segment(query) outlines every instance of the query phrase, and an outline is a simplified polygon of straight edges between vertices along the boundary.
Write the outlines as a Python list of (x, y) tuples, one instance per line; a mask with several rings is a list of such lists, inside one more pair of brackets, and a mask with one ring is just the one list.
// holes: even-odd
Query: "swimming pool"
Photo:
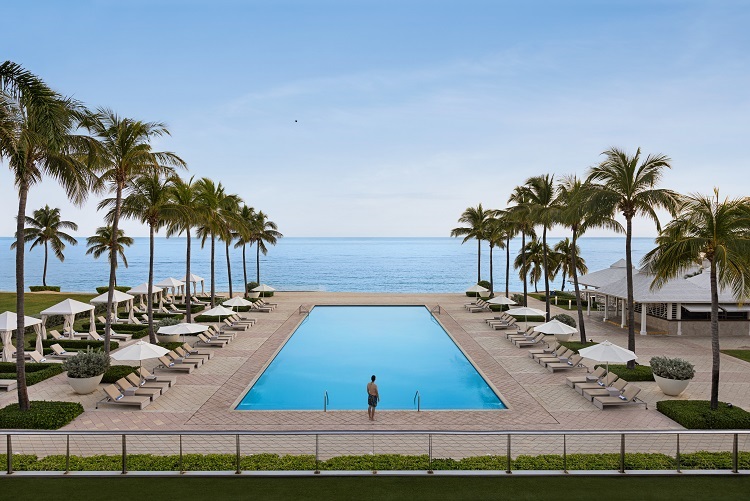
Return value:
[(328, 395), (328, 410), (361, 410), (366, 408), (366, 387), (371, 375), (376, 374), (381, 398), (378, 410), (401, 410), (417, 408), (413, 398), (418, 390), (421, 397), (421, 408), (428, 410), (470, 410), (507, 408), (425, 306), (316, 306), (299, 326), (266, 369), (237, 406), (236, 410), (323, 410), (324, 393)]

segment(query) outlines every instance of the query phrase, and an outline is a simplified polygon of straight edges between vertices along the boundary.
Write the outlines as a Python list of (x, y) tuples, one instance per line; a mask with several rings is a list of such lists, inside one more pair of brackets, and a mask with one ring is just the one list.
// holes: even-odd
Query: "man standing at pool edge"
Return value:
[(372, 374), (371, 378), (371, 382), (367, 384), (368, 402), (368, 414), (369, 420), (374, 421), (374, 417), (375, 409), (379, 400), (379, 394), (377, 385), (375, 384), (376, 376)]

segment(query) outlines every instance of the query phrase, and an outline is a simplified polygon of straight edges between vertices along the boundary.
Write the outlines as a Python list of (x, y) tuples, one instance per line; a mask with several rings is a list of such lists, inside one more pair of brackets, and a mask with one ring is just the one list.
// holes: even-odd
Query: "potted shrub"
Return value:
[[(156, 336), (159, 342), (164, 343), (176, 342), (180, 341), (180, 335), (178, 334), (169, 335), (165, 334), (159, 334), (157, 331)], [(158, 330), (159, 326), (160, 327), (176, 325), (182, 322), (178, 319), (173, 317), (168, 317), (160, 320), (158, 324), (154, 327)]]
[(76, 355), (65, 360), (62, 366), (63, 370), (67, 371), (68, 382), (77, 394), (88, 394), (94, 392), (101, 381), (104, 374), (109, 367), (109, 358), (100, 350), (93, 351), (90, 347), (85, 351), (80, 351)]
[(690, 381), (694, 377), (695, 373), (693, 364), (681, 358), (653, 357), (650, 361), (654, 379), (661, 390), (665, 395), (674, 396), (679, 396), (687, 387)]
[[(557, 320), (562, 323), (571, 327), (576, 328), (576, 323), (574, 319), (570, 315), (564, 314), (559, 314), (551, 318)], [(572, 332), (571, 334), (555, 334), (555, 337), (558, 342), (562, 342), (569, 341), (572, 336)]]

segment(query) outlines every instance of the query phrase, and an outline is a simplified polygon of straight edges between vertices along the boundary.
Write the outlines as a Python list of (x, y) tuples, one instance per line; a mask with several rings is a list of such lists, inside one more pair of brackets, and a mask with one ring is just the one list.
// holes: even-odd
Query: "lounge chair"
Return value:
[(162, 381), (164, 382), (151, 381), (142, 378), (138, 375), (134, 373), (131, 373), (125, 376), (126, 380), (134, 386), (142, 388), (153, 388), (160, 389), (162, 394), (168, 390), (171, 386), (171, 382)]
[(617, 374), (611, 373), (607, 373), (604, 377), (597, 381), (592, 383), (576, 383), (573, 388), (579, 393), (583, 396), (583, 391), (587, 389), (591, 389), (604, 388), (612, 385), (618, 378)]
[(540, 333), (532, 339), (515, 339), (511, 341), (519, 348), (525, 348), (542, 344), (546, 345), (546, 337), (544, 333)]
[(535, 355), (548, 355), (553, 353), (561, 346), (558, 341), (553, 343), (553, 344), (545, 348), (538, 348), (529, 350), (529, 357), (534, 358)]
[(64, 340), (69, 340), (70, 338), (61, 335), (57, 330), (51, 329), (46, 332), (55, 340), (59, 340), (57, 341)]
[(595, 388), (584, 388), (581, 394), (590, 401), (593, 401), (593, 397), (619, 396), (627, 386), (628, 382), (623, 379), (619, 378), (610, 385), (612, 386)]
[(14, 379), (0, 379), (0, 390), (9, 391), (15, 390), (17, 387), (17, 381)]
[(169, 310), (174, 313), (179, 313), (186, 314), (187, 312), (188, 311), (183, 309), (179, 309), (173, 304), (169, 304), (171, 305), (168, 305)]
[(273, 309), (275, 309), (278, 305), (278, 303), (273, 303), (265, 301), (263, 298), (258, 298), (256, 302), (257, 303), (259, 303), (264, 306), (270, 307)]
[(547, 363), (545, 366), (549, 372), (555, 372), (565, 370), (569, 370), (579, 368), (586, 368), (582, 363), (583, 357), (577, 354), (572, 355), (567, 362), (557, 362)]
[(148, 370), (139, 366), (138, 373), (144, 380), (152, 382), (164, 382), (168, 383), (170, 387), (174, 385), (176, 381), (174, 378), (164, 376), (160, 376), (151, 374)]
[(228, 320), (227, 318), (222, 321), (221, 329), (224, 330), (229, 329), (233, 330), (246, 331), (249, 327), (249, 325), (244, 323), (234, 323)]
[(257, 321), (257, 319), (253, 318), (243, 318), (240, 314), (236, 314), (228, 318), (228, 320), (234, 323), (245, 323), (250, 325), (254, 325)]
[(633, 384), (628, 384), (621, 396), (613, 397), (595, 397), (593, 400), (594, 405), (603, 410), (606, 407), (610, 407), (630, 405), (636, 405), (643, 404), (647, 410), (648, 408), (647, 403), (636, 398), (639, 393), (640, 393), (641, 389)]
[(140, 410), (151, 403), (151, 398), (146, 396), (125, 396), (115, 385), (111, 384), (104, 388), (105, 398), (96, 403), (95, 409), (101, 404), (112, 404), (117, 405), (138, 407)]
[(212, 325), (210, 325), (204, 334), (211, 339), (218, 338), (226, 339), (230, 340), (234, 340), (236, 336), (236, 332), (225, 331), (221, 331), (216, 328)]
[(563, 353), (569, 349), (561, 345), (551, 353), (544, 351), (530, 354), (532, 359), (536, 360), (540, 358), (556, 358), (562, 356)]
[(152, 401), (163, 393), (161, 388), (151, 388), (141, 387), (138, 385), (131, 384), (124, 376), (116, 381), (117, 386), (121, 389), (126, 396), (134, 395), (135, 396), (144, 396), (149, 397)]
[(253, 303), (250, 307), (251, 310), (256, 311), (267, 313), (270, 313), (273, 309), (270, 307), (261, 306), (256, 303)]
[(74, 357), (77, 353), (73, 352), (69, 352), (62, 348), (62, 346), (58, 344), (54, 344), (50, 346), (53, 352), (51, 355), (52, 357), (63, 358), (67, 358)]
[(62, 360), (49, 359), (45, 357), (37, 351), (30, 351), (24, 352), (26, 356), (36, 363), (62, 363)]
[(188, 364), (176, 363), (165, 356), (157, 358), (160, 363), (154, 370), (161, 370), (175, 372), (191, 373), (196, 366), (192, 364)]
[(210, 304), (210, 303), (199, 300), (196, 296), (191, 296), (191, 304), (194, 304), (206, 306), (206, 305)]
[(528, 327), (523, 331), (519, 329), (517, 332), (508, 332), (505, 334), (507, 339), (512, 341), (515, 339), (529, 340), (534, 338), (537, 334), (534, 332), (533, 327)]
[(190, 352), (181, 347), (176, 347), (173, 351), (178, 355), (184, 360), (201, 360), (203, 364), (209, 359), (210, 359), (212, 355), (206, 354), (198, 354), (196, 349), (194, 354)]
[[(121, 341), (130, 341), (133, 335), (118, 333), (111, 330), (110, 333), (110, 339)], [(94, 340), (103, 342), (106, 339), (102, 336), (96, 332), (92, 332), (94, 333), (89, 332), (89, 337)]]
[(215, 347), (220, 347), (222, 348), (228, 344), (230, 340), (228, 339), (218, 338), (214, 339), (210, 339), (201, 333), (202, 334), (198, 334), (198, 340), (196, 344), (200, 343), (200, 344), (204, 346)]
[(562, 353), (556, 356), (542, 357), (537, 357), (535, 360), (541, 365), (545, 367), (549, 363), (556, 363), (560, 362), (565, 363), (576, 353), (573, 350), (567, 349)]
[(210, 351), (200, 350), (193, 347), (187, 343), (182, 343), (181, 348), (191, 355), (203, 356), (209, 359), (213, 357), (214, 352)]
[(566, 378), (566, 384), (572, 388), (577, 383), (595, 382), (605, 375), (606, 370), (603, 366), (599, 366), (590, 374), (583, 375), (579, 376), (572, 376)]
[(173, 350), (166, 354), (166, 357), (171, 359), (175, 362), (179, 364), (192, 364), (197, 368), (204, 364), (204, 359), (199, 357), (181, 356)]

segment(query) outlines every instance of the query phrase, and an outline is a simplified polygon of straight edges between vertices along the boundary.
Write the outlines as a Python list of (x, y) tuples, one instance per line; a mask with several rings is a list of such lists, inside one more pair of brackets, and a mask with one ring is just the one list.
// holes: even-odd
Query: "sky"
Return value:
[[(177, 152), (189, 165), (188, 174), (220, 181), (249, 205), (266, 212), (286, 236), (447, 236), (464, 209), (470, 206), (504, 208), (510, 191), (530, 176), (547, 173), (584, 175), (609, 147), (669, 155), (673, 162), (661, 185), (684, 193), (709, 192), (715, 185), (727, 196), (747, 196), (750, 183), (745, 145), (750, 117), (750, 4), (744, 1), (610, 0), (493, 1), (323, 0), (312, 1), (146, 0), (1, 2), (5, 21), (0, 32), (0, 59), (18, 62), (64, 95), (71, 95), (92, 108), (107, 107), (126, 117), (167, 123), (172, 136), (154, 142), (155, 149)], [(61, 208), (63, 217), (79, 223), (79, 235), (90, 235), (103, 222), (94, 198), (84, 207), (73, 207), (52, 180), (46, 180), (29, 192), (28, 212), (47, 204)], [(18, 201), (8, 168), (0, 168), (0, 235), (13, 235)], [(655, 236), (654, 223), (639, 219), (634, 226), (636, 236)], [(148, 235), (145, 226), (126, 221), (123, 228), (132, 236)], [(566, 235), (560, 227), (551, 234)]]

